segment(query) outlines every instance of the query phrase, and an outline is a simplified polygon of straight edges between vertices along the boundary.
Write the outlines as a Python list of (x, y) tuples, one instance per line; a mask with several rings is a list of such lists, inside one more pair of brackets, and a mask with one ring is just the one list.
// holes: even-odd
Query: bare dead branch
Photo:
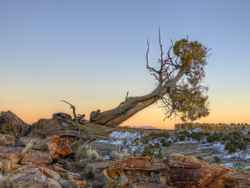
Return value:
[(147, 43), (146, 58), (146, 67), (149, 71), (151, 74), (152, 75), (154, 76), (156, 80), (159, 80), (159, 76), (158, 78), (159, 74), (159, 71), (158, 71), (153, 67), (149, 65), (149, 55), (150, 45), (148, 40), (147, 39)]
[(74, 119), (77, 119), (76, 108), (74, 105), (69, 102), (65, 100), (61, 100), (61, 102), (68, 104), (70, 106), (70, 110), (71, 108), (73, 113)]
[(161, 32), (159, 27), (158, 35), (158, 39), (160, 50), (160, 64), (161, 62), (160, 72), (162, 72), (164, 65), (164, 56), (163, 58), (164, 54), (163, 47), (161, 36)]
[(146, 57), (146, 66), (148, 69), (149, 65), (149, 55), (150, 45), (148, 40), (147, 41)]

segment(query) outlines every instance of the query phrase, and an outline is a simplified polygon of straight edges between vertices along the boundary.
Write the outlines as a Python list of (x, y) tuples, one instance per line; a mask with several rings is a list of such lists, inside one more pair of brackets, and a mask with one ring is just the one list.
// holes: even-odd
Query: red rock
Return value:
[[(127, 178), (127, 184), (123, 184), (122, 188), (125, 188), (132, 185), (138, 188), (155, 187), (161, 187), (165, 188), (169, 187), (182, 188), (223, 188), (227, 187), (234, 188), (250, 188), (250, 173), (245, 173), (241, 172), (221, 166), (217, 165), (211, 165), (206, 162), (197, 159), (193, 157), (177, 154), (173, 154), (169, 156), (167, 160), (161, 161), (152, 160), (148, 158), (140, 158), (136, 157), (121, 161), (116, 161), (110, 166), (104, 170), (104, 174), (107, 178), (109, 183), (110, 183), (111, 187), (116, 187), (118, 180), (118, 184), (124, 176)], [(160, 179), (160, 182), (152, 182), (153, 179), (151, 178), (154, 173), (159, 177), (155, 179)]]
[(22, 159), (22, 164), (29, 164), (44, 165), (48, 165), (51, 161), (51, 157), (49, 153), (47, 152), (45, 152), (33, 150), (32, 151), (27, 153), (26, 155), (25, 153), (23, 160)]
[[(153, 177), (152, 176), (155, 172), (160, 173), (165, 170), (165, 165), (163, 162), (154, 160), (149, 157), (132, 157), (125, 160), (117, 161), (113, 162), (110, 167), (104, 170), (104, 174), (107, 178), (110, 183), (111, 187), (116, 187), (117, 183), (123, 186), (121, 187), (124, 188), (132, 186), (130, 185), (135, 185), (137, 182), (139, 188), (140, 183), (149, 182), (155, 181)], [(153, 182), (156, 184), (161, 185), (160, 179), (160, 175), (159, 178), (158, 182)], [(143, 179), (143, 182), (140, 181)]]
[(250, 186), (250, 174), (249, 172), (245, 172), (233, 171), (235, 172), (228, 173), (221, 177), (220, 181), (217, 181), (218, 185), (214, 184), (213, 187), (211, 186), (208, 188), (223, 188), (227, 187), (240, 188), (249, 188)]
[(166, 175), (170, 179), (171, 185), (172, 185), (178, 188), (220, 188), (221, 185), (225, 185), (222, 183), (221, 178), (226, 174), (233, 171), (233, 170), (217, 165), (210, 165), (207, 163), (203, 161), (197, 159), (193, 157), (181, 155), (179, 154), (173, 154), (169, 156), (169, 157), (165, 162), (166, 166), (168, 170)]
[(53, 136), (48, 144), (49, 152), (52, 159), (58, 159), (62, 157), (66, 157), (72, 154), (72, 150), (69, 144), (70, 144), (70, 140), (67, 138), (62, 138), (58, 136)]
[(17, 170), (14, 171), (14, 173), (10, 174), (8, 178), (14, 188), (14, 186), (18, 185), (18, 187), (42, 187), (60, 188), (62, 187), (58, 182), (58, 181), (54, 179), (49, 177), (45, 174), (43, 172), (41, 169), (34, 166), (30, 166), (28, 165), (17, 169)]
[(134, 184), (134, 188), (173, 188), (171, 187), (166, 185), (151, 183), (140, 183), (138, 184)]

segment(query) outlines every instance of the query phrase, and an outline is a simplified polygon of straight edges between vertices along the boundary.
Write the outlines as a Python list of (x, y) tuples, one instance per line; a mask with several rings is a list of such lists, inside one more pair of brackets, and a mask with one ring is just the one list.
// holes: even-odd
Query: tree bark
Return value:
[(123, 122), (140, 111), (151, 105), (159, 100), (160, 98), (168, 93), (172, 87), (175, 87), (177, 83), (180, 79), (184, 73), (181, 70), (175, 77), (175, 78), (169, 80), (163, 84), (159, 84), (158, 87), (148, 94), (143, 96), (131, 97), (129, 97), (123, 102), (120, 105), (113, 109), (105, 111), (101, 113), (93, 120), (91, 121), (97, 124), (103, 125), (111, 127), (116, 127), (120, 125)]

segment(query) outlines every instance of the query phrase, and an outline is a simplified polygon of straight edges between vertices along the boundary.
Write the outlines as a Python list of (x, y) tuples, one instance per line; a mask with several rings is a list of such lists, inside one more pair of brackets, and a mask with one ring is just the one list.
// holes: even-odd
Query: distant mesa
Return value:
[(151, 125), (130, 125), (125, 127), (136, 128), (149, 129), (155, 129), (157, 128)]

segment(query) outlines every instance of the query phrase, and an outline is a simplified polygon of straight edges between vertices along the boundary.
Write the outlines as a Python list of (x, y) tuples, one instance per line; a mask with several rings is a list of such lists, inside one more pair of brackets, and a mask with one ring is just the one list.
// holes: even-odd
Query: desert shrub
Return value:
[(196, 158), (200, 160), (204, 160), (202, 156), (197, 156)]
[(202, 140), (202, 139), (204, 136), (202, 132), (192, 132), (190, 136), (191, 136), (191, 138), (198, 141)]
[(228, 142), (227, 144), (226, 142), (225, 148), (229, 153), (233, 153), (237, 151), (237, 149), (236, 145), (230, 142)]
[(164, 140), (163, 139), (165, 140), (170, 137), (169, 133), (165, 132), (161, 133), (153, 133), (147, 136), (144, 136), (140, 142), (144, 143), (142, 144), (146, 144), (148, 143), (152, 140), (160, 138), (160, 140)]
[(223, 137), (223, 135), (219, 133), (213, 133), (207, 136), (207, 142), (211, 142), (210, 143), (214, 142), (218, 142), (222, 141)]
[(154, 152), (153, 148), (150, 144), (149, 146), (145, 146), (145, 147), (142, 154), (145, 156), (153, 156)]
[(176, 135), (177, 139), (180, 141), (185, 141), (186, 139), (186, 138), (190, 137), (190, 133), (186, 130), (181, 130), (177, 132)]
[(81, 177), (84, 178), (89, 179), (93, 179), (95, 176), (95, 168), (94, 170), (93, 166), (87, 165), (86, 166), (82, 172), (81, 173)]
[(171, 143), (167, 140), (163, 138), (161, 140), (160, 138), (160, 143), (161, 143), (163, 147), (167, 147), (171, 145)]
[(213, 158), (215, 163), (220, 163), (221, 161), (221, 160), (218, 156), (214, 156)]
[(94, 149), (90, 147), (86, 146), (84, 147), (79, 147), (75, 154), (75, 156), (77, 159), (81, 159), (92, 160), (90, 161), (95, 160), (100, 160), (101, 158), (101, 157), (98, 152)]
[(230, 139), (232, 140), (228, 140), (225, 144), (225, 148), (229, 153), (233, 153), (239, 150), (245, 150), (247, 146), (247, 143), (243, 140), (236, 140)]
[(247, 146), (249, 142), (249, 139), (243, 135), (240, 131), (236, 131), (232, 132), (227, 133), (229, 134), (224, 135), (223, 140), (225, 144), (225, 148), (229, 153), (233, 153), (239, 150), (246, 150)]
[(88, 148), (86, 151), (87, 158), (91, 159), (92, 160), (99, 160), (101, 158), (98, 152), (95, 150), (91, 148)]
[(143, 152), (142, 155), (145, 156), (151, 156), (157, 158), (163, 158), (163, 156), (162, 152), (161, 147), (157, 147), (150, 145), (149, 145), (145, 147)]

